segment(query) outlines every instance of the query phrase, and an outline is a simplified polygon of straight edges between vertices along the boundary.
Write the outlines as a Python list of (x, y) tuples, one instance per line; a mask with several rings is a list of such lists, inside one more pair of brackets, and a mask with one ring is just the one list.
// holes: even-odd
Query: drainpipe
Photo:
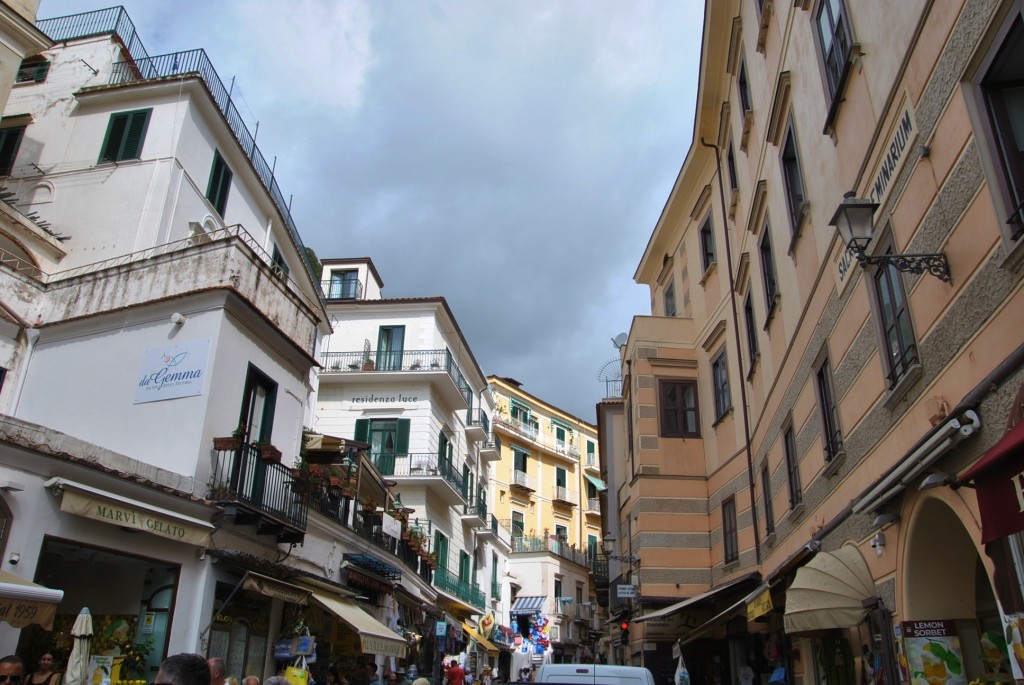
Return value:
[(716, 160), (716, 176), (719, 188), (719, 195), (726, 240), (725, 245), (729, 282), (729, 290), (737, 363), (740, 373), (739, 383), (741, 398), (741, 408), (749, 491), (756, 561), (759, 566), (761, 562), (760, 538), (756, 505), (754, 472), (750, 433), (747, 398), (745, 387), (745, 378), (736, 294), (733, 278), (733, 267), (728, 214), (724, 200), (724, 185), (722, 179), (720, 148), (701, 137), (700, 142), (702, 146), (714, 149)]
[(17, 416), (18, 410), (32, 355), (39, 338), (40, 332), (38, 328), (33, 326), (24, 329), (27, 342), (24, 358), (19, 372), (19, 376), (14, 395), (11, 401), (11, 409), (10, 413), (13, 418)]

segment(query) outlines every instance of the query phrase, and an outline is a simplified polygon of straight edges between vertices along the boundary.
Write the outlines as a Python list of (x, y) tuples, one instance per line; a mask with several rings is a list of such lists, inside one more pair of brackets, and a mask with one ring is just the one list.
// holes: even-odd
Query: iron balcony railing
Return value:
[(507, 519), (499, 520), (492, 514), (490, 517), (490, 528), (492, 532), (496, 534), (498, 538), (507, 544), (511, 545), (512, 534)]
[(510, 519), (500, 519), (498, 521), (499, 525), (510, 531), (511, 538), (521, 538), (524, 534), (523, 524)]
[(510, 484), (513, 486), (519, 487), (531, 490), (536, 490), (536, 481), (535, 477), (517, 469), (513, 469), (511, 473), (511, 479)]
[(576, 491), (570, 490), (563, 486), (558, 486), (556, 485), (552, 487), (552, 494), (551, 496), (553, 501), (565, 503), (575, 506), (579, 504), (579, 493)]
[(110, 83), (115, 85), (133, 82), (195, 73), (200, 77), (227, 121), (228, 125), (284, 219), (285, 224), (299, 248), (300, 256), (306, 261), (305, 250), (289, 209), (289, 204), (275, 179), (273, 169), (255, 144), (255, 137), (249, 132), (244, 120), (231, 99), (231, 92), (226, 89), (205, 52), (201, 49), (151, 57), (140, 40), (134, 26), (123, 7), (115, 7), (102, 10), (37, 21), (37, 27), (55, 42), (108, 34), (115, 34), (126, 47), (130, 60), (114, 63)]
[(398, 476), (421, 477), (439, 476), (449, 483), (462, 497), (466, 498), (465, 487), (465, 478), (461, 469), (457, 467), (447, 459), (441, 459), (437, 453), (415, 453), (399, 454), (373, 453), (370, 458), (382, 476)]
[(456, 575), (444, 568), (437, 568), (434, 573), (433, 583), (436, 588), (456, 597), (477, 608), (485, 608), (485, 597), (478, 585), (460, 578)]
[(482, 520), (486, 521), (488, 515), (486, 503), (479, 500), (477, 503), (464, 505), (464, 514), (468, 516), (477, 516)]
[(574, 619), (589, 624), (594, 616), (595, 611), (593, 605), (580, 604), (576, 604), (573, 609)]
[(291, 470), (278, 463), (267, 463), (262, 459), (260, 446), (242, 444), (237, 450), (217, 450), (208, 493), (210, 499), (239, 503), (305, 532), (307, 520), (307, 503), (304, 495), (296, 494), (290, 486), (292, 481)]
[(600, 513), (600, 499), (596, 498), (587, 498), (587, 512), (589, 513), (593, 512)]
[(359, 300), (363, 298), (363, 284), (354, 278), (347, 279), (322, 281), (321, 286), (325, 298), (329, 300)]
[(571, 441), (560, 440), (550, 433), (543, 433), (536, 423), (515, 418), (503, 417), (499, 415), (495, 417), (495, 423), (499, 423), (537, 444), (553, 452), (575, 460), (580, 458), (580, 448)]
[(521, 553), (547, 552), (578, 564), (586, 568), (590, 566), (588, 555), (583, 551), (553, 537), (546, 538), (535, 536), (513, 537), (512, 553)]
[(472, 404), (472, 389), (448, 349), (440, 350), (407, 350), (391, 351), (383, 350), (332, 352), (326, 352), (321, 355), (321, 363), (324, 369), (330, 372), (349, 372), (372, 371), (408, 372), (439, 371), (447, 372), (469, 405)]
[(500, 437), (491, 434), (489, 439), (483, 444), (483, 448), (486, 449), (500, 452), (502, 444)]
[(467, 409), (467, 426), (473, 426), (482, 428), (486, 433), (490, 434), (490, 421), (486, 413), (481, 408)]

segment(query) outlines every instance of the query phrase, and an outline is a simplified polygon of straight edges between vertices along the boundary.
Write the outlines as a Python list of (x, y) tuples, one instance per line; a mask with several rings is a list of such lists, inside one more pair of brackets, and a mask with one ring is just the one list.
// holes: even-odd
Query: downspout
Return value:
[(11, 402), (11, 416), (16, 418), (23, 390), (27, 377), (28, 370), (34, 349), (38, 341), (40, 334), (39, 329), (34, 326), (24, 329), (27, 341), (27, 345), (24, 358), (21, 365), (17, 384), (14, 395)]
[(744, 371), (735, 284), (733, 282), (733, 265), (728, 215), (724, 200), (724, 186), (722, 178), (720, 149), (717, 145), (706, 142), (702, 136), (700, 142), (702, 146), (714, 149), (716, 161), (716, 176), (719, 188), (719, 195), (726, 240), (725, 246), (729, 283), (730, 302), (732, 315), (737, 364), (740, 372), (739, 384), (741, 396), (741, 409), (744, 434), (744, 442), (747, 465), (749, 491), (756, 559), (757, 565), (761, 564), (760, 538), (756, 505), (753, 460), (752, 456), (747, 397), (745, 387), (746, 375)]

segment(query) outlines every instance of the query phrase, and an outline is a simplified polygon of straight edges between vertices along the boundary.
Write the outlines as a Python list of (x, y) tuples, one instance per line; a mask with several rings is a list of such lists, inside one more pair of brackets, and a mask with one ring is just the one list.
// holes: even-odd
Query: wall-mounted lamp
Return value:
[(922, 491), (938, 487), (951, 486), (955, 489), (959, 488), (961, 484), (958, 484), (955, 477), (950, 474), (942, 472), (936, 472), (930, 474), (923, 479), (920, 484), (918, 490)]
[(615, 537), (608, 531), (603, 538), (603, 547), (606, 557), (610, 560), (618, 561), (623, 563), (627, 563), (632, 566), (640, 567), (640, 557), (635, 555), (617, 555), (612, 553), (614, 549)]
[(897, 515), (893, 514), (878, 514), (872, 522), (872, 527), (876, 529), (880, 528), (884, 526), (898, 522), (901, 518)]
[(873, 216), (878, 204), (869, 200), (855, 197), (855, 193), (851, 191), (846, 193), (829, 224), (836, 227), (843, 241), (863, 267), (870, 265), (882, 265), (891, 266), (899, 271), (920, 274), (927, 272), (945, 282), (950, 282), (951, 278), (949, 262), (945, 253), (916, 254), (893, 254), (868, 256), (865, 251), (871, 240), (874, 231)]
[(12, 565), (17, 565), (20, 561), (21, 557), (20, 553), (16, 552), (12, 552), (9, 556), (8, 563)]
[(171, 315), (170, 320), (175, 326), (180, 326), (184, 324), (187, 318), (182, 314), (178, 312), (176, 312)]
[(874, 536), (871, 541), (871, 546), (876, 552), (876, 556), (881, 556), (886, 543), (885, 542), (885, 537), (883, 533), (879, 530)]

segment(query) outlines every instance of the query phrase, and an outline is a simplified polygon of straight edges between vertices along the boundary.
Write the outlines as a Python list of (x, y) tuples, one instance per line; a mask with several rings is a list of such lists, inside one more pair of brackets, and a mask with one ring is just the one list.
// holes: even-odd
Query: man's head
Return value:
[(254, 675), (250, 675), (245, 677), (242, 682), (242, 685), (260, 685), (260, 678)]
[(20, 685), (24, 677), (24, 664), (22, 659), (15, 655), (10, 655), (0, 659), (0, 685)]
[(265, 681), (265, 685), (290, 685), (289, 681), (283, 676), (278, 676), (276, 675), (269, 678)]
[[(207, 662), (202, 656), (195, 654), (182, 653), (166, 658), (161, 664), (155, 682), (161, 685), (211, 685), (211, 669)], [(223, 666), (223, 660), (220, 660)]]
[(223, 685), (225, 681), (226, 671), (226, 665), (223, 658), (216, 657), (208, 659), (208, 664), (211, 676), (211, 681), (212, 685)]

